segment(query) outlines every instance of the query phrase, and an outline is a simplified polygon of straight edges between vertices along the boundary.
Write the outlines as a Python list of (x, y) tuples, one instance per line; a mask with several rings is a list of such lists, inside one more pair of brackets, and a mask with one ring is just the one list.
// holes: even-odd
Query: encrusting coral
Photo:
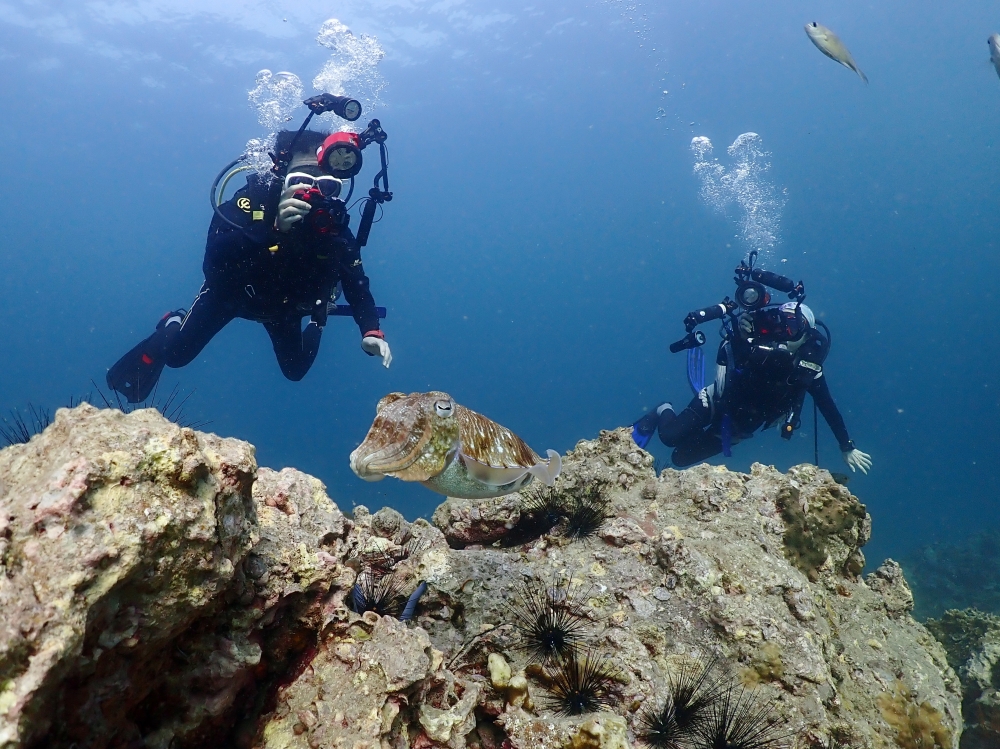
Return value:
[[(342, 515), (319, 481), (296, 471), (257, 468), (251, 445), (177, 427), (150, 410), (126, 414), (83, 406), (58, 411), (54, 423), (27, 443), (0, 452), (0, 749), (141, 746), (157, 749), (231, 746), (240, 749), (563, 749), (633, 748), (670, 697), (679, 705), (677, 682), (692, 665), (717, 657), (730, 707), (713, 697), (701, 734), (732, 744), (741, 714), (762, 716), (747, 733), (760, 742), (787, 733), (801, 749), (837, 746), (885, 749), (927, 723), (933, 740), (956, 748), (961, 731), (959, 687), (941, 646), (908, 614), (913, 601), (899, 567), (889, 560), (865, 579), (857, 573), (870, 522), (825, 471), (802, 465), (785, 474), (758, 464), (746, 475), (706, 466), (654, 475), (651, 456), (635, 447), (626, 429), (581, 442), (563, 460), (563, 473), (551, 488), (536, 482), (522, 494), (473, 501), (448, 499), (428, 521), (409, 522), (392, 509)], [(527, 581), (560, 581), (545, 607), (569, 601), (584, 637), (572, 656), (531, 660), (509, 606)], [(604, 517), (592, 535), (579, 540), (550, 527), (517, 544), (507, 537), (528, 505), (548, 491), (562, 504), (592, 485), (602, 487)], [(406, 621), (349, 606), (366, 577), (391, 576), (402, 597), (427, 587)], [(805, 572), (789, 560), (787, 503), (799, 507), (806, 528), (840, 528), (820, 539)], [(852, 523), (829, 523), (830, 507), (842, 507)], [(908, 699), (892, 685), (903, 677)], [(751, 671), (756, 688), (743, 689)]]

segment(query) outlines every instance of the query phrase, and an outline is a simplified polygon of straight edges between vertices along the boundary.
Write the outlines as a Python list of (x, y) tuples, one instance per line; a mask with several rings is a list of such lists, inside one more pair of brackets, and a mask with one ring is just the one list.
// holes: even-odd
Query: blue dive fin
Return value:
[(705, 386), (705, 359), (703, 350), (699, 347), (688, 349), (687, 354), (687, 372), (689, 384), (696, 396)]
[(639, 448), (645, 448), (652, 437), (652, 433), (646, 435), (639, 431), (639, 426), (641, 419), (632, 425), (632, 438)]
[(426, 582), (422, 581), (420, 583), (408, 599), (406, 604), (399, 618), (400, 621), (406, 622), (411, 620), (415, 612), (416, 607), (420, 599), (426, 591), (428, 586)]

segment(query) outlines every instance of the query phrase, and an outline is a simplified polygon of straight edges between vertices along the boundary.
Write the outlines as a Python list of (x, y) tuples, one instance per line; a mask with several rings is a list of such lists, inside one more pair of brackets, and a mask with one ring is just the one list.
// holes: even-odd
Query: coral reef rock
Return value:
[(946, 611), (941, 618), (928, 620), (927, 627), (946, 647), (949, 662), (961, 678), (964, 696), (963, 709), (966, 725), (961, 742), (961, 749), (995, 749), (1000, 746), (1000, 617), (973, 609)]
[[(606, 432), (569, 452), (553, 488), (535, 484), (519, 494), (484, 500), (447, 500), (428, 521), (408, 522), (392, 508), (343, 516), (318, 480), (296, 471), (257, 468), (251, 445), (175, 426), (150, 409), (126, 415), (85, 405), (60, 411), (45, 432), (0, 452), (0, 749), (26, 747), (183, 749), (210, 746), (256, 749), (533, 749), (634, 747), (643, 712), (662, 703), (671, 678), (694, 664), (712, 661), (730, 684), (773, 706), (769, 718), (797, 748), (957, 749), (961, 735), (961, 689), (942, 646), (909, 615), (914, 601), (899, 566), (890, 560), (861, 578), (871, 522), (862, 505), (825, 471), (802, 465), (785, 474), (758, 464), (746, 475), (708, 466), (654, 474), (651, 455), (635, 447), (626, 429)], [(532, 588), (571, 618), (597, 672), (596, 712), (581, 712), (559, 690), (559, 663), (529, 657), (523, 615)]]

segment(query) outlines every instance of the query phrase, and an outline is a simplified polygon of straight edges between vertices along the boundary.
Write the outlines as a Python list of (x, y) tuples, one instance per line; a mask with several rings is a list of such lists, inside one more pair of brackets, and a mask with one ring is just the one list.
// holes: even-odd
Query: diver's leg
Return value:
[(664, 409), (672, 409), (670, 402), (664, 402), (654, 409), (645, 414), (632, 424), (632, 437), (636, 444), (641, 448), (646, 448), (651, 438), (656, 431), (659, 420), (660, 414)]
[(300, 381), (311, 367), (319, 349), (323, 329), (312, 320), (303, 330), (301, 326), (301, 317), (290, 316), (276, 320), (269, 320), (262, 323), (270, 336), (275, 354), (282, 372), (287, 379), (294, 381)]
[(220, 301), (219, 295), (204, 285), (181, 322), (166, 325), (162, 331), (164, 340), (163, 347), (167, 367), (178, 368), (188, 365), (218, 332), (236, 317), (235, 310)]
[(155, 386), (165, 365), (164, 348), (164, 330), (173, 313), (168, 313), (160, 321), (155, 332), (135, 346), (112, 365), (107, 372), (106, 381), (109, 388), (122, 394), (129, 403), (138, 403), (147, 399)]
[(670, 447), (677, 447), (689, 437), (699, 432), (711, 423), (712, 410), (709, 404), (709, 396), (704, 389), (699, 395), (692, 399), (688, 406), (677, 415), (672, 408), (667, 408), (660, 411), (657, 426), (657, 431), (660, 439), (663, 444)]
[(683, 440), (672, 452), (672, 463), (678, 467), (683, 468), (705, 460), (719, 454), (723, 451), (723, 445), (720, 437), (707, 431), (702, 430), (687, 435)]

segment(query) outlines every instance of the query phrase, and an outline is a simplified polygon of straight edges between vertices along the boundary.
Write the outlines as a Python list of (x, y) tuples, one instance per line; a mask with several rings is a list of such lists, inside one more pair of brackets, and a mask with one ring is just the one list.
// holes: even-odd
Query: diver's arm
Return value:
[(363, 337), (368, 332), (379, 331), (379, 320), (374, 299), (369, 288), (369, 280), (364, 271), (361, 259), (360, 250), (352, 240), (338, 253), (339, 259), (338, 267), (339, 275), (346, 300), (351, 306), (354, 318)]
[(851, 440), (844, 420), (832, 397), (824, 374), (820, 373), (818, 377), (812, 380), (807, 389), (834, 435), (842, 452), (848, 452), (855, 448)]
[(808, 390), (837, 439), (844, 461), (853, 472), (860, 470), (866, 475), (872, 464), (871, 456), (857, 449), (848, 434), (844, 420), (831, 395), (825, 376), (822, 372), (810, 384)]

